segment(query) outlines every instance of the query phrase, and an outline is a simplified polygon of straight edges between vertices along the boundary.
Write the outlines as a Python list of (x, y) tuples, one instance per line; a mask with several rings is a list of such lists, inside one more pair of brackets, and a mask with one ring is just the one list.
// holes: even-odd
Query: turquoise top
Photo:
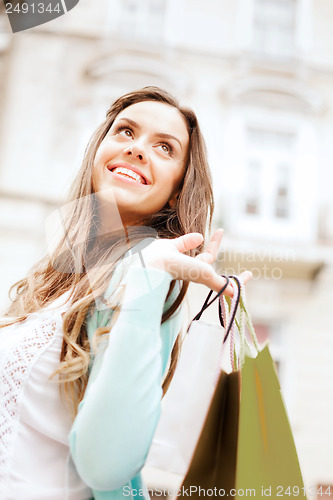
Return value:
[[(161, 325), (162, 312), (168, 309), (178, 294), (179, 286), (175, 288), (166, 302), (166, 298), (172, 278), (171, 274), (159, 269), (142, 267), (138, 258), (123, 259), (114, 273), (104, 298), (108, 298), (114, 292), (124, 292), (120, 313), (108, 336), (100, 343), (92, 364), (88, 385), (69, 436), (72, 456), (79, 475), (92, 490), (96, 500), (112, 500), (149, 497), (140, 472), (145, 462), (160, 415), (162, 392), (162, 382), (174, 342), (181, 329), (181, 307), (172, 316)], [(113, 314), (112, 309), (100, 300), (96, 300), (96, 307), (92, 309), (87, 318), (87, 330), (89, 341), (93, 336), (96, 328), (109, 325)], [(124, 273), (123, 264), (129, 260), (129, 264)]]

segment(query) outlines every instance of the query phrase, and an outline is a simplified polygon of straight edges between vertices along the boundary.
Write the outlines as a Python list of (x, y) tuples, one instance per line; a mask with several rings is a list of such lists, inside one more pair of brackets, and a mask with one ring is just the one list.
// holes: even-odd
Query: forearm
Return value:
[(129, 270), (123, 306), (116, 323), (111, 331), (108, 345), (97, 369), (91, 373), (91, 379), (70, 436), (72, 454), (79, 473), (89, 486), (96, 489), (106, 490), (119, 488), (139, 472), (144, 463), (160, 414), (162, 367), (161, 351), (162, 343), (160, 332), (163, 307), (171, 279), (170, 274), (157, 270), (148, 270), (151, 290), (142, 291), (142, 271), (134, 268)]

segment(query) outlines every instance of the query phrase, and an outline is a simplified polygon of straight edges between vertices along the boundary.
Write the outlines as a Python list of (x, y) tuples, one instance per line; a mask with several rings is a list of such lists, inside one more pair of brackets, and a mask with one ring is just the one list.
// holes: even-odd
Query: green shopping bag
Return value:
[[(305, 498), (304, 487), (296, 450), (279, 383), (274, 364), (267, 345), (253, 358), (246, 356), (241, 371), (241, 387), (236, 472), (236, 488), (242, 495), (242, 490), (255, 490), (257, 497), (287, 498), (288, 497)], [(235, 498), (240, 498), (240, 494)]]
[[(306, 498), (304, 487), (296, 450), (275, 367), (267, 345), (260, 350), (251, 320), (245, 304), (245, 291), (237, 278), (233, 277), (235, 290), (241, 291), (241, 298), (239, 306), (239, 319), (234, 321), (239, 331), (238, 356), (235, 347), (235, 328), (230, 333), (231, 362), (234, 370), (230, 373), (220, 372), (218, 383), (196, 448), (178, 496), (197, 498), (205, 496), (244, 498), (245, 497), (270, 498)], [(224, 299), (220, 303), (220, 322), (225, 325), (227, 309)], [(245, 322), (251, 335), (256, 354), (251, 354), (251, 349), (245, 335)]]

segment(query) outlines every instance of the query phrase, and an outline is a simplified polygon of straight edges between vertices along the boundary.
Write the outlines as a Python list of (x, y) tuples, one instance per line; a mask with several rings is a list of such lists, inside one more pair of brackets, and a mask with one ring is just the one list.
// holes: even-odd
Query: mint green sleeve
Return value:
[[(171, 295), (165, 304), (166, 298), (172, 278), (170, 274), (161, 270), (150, 268), (130, 267), (126, 276), (126, 287), (120, 312), (103, 349), (99, 349), (94, 360), (84, 398), (81, 403), (69, 437), (72, 456), (78, 472), (81, 477), (91, 489), (106, 491), (121, 488), (139, 473), (144, 464), (160, 414), (162, 393), (161, 382), (174, 341), (181, 328), (181, 312), (178, 308), (175, 314), (161, 325), (162, 312), (170, 303)], [(104, 325), (92, 318), (87, 327), (93, 330)]]

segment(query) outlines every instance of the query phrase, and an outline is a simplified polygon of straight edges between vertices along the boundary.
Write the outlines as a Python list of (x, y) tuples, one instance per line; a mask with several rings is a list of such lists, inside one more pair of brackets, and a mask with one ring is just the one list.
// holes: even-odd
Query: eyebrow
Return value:
[[(154, 134), (157, 137), (164, 139), (170, 139), (174, 140), (178, 142), (181, 148), (183, 148), (183, 147), (179, 139), (176, 137), (172, 135), (167, 133), (158, 132)], [(120, 120), (124, 120), (126, 121), (134, 127), (138, 129), (140, 129), (142, 128), (138, 123), (131, 119), (124, 117), (123, 118), (119, 118), (119, 122)]]

